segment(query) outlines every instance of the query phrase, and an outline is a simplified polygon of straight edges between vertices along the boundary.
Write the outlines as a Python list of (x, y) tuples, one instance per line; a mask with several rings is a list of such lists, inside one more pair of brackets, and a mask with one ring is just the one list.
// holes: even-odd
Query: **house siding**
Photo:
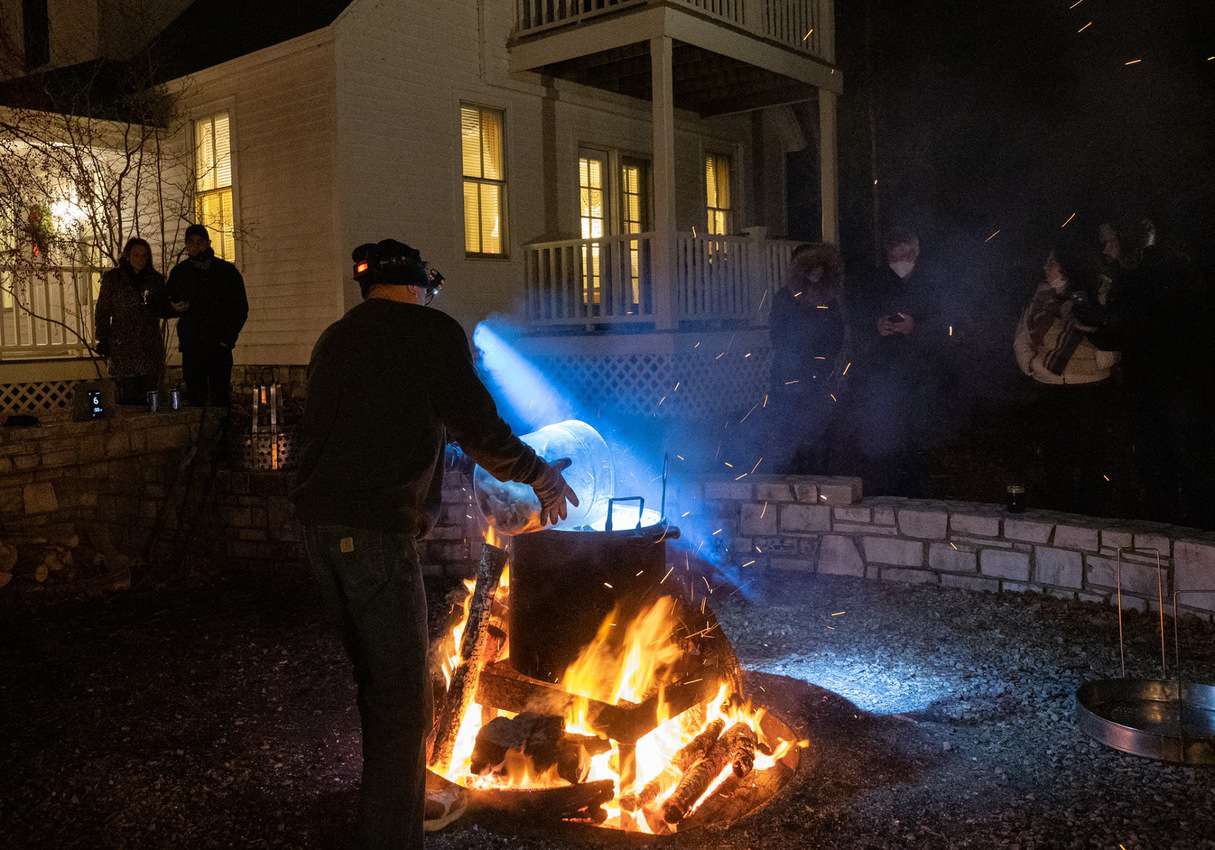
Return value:
[[(651, 149), (650, 104), (559, 81), (545, 88), (538, 74), (510, 75), (506, 43), (513, 25), (513, 4), (461, 1), (426, 5), (356, 0), (333, 25), (337, 76), (338, 172), (341, 187), (339, 234), (344, 247), (392, 236), (417, 247), (448, 278), (441, 305), (469, 328), (489, 314), (522, 312), (525, 243), (541, 240), (578, 236), (577, 150), (582, 144), (647, 155)], [(471, 259), (464, 256), (458, 107), (461, 100), (506, 110), (509, 259)], [(683, 112), (677, 117), (677, 215), (680, 228), (704, 227), (703, 151), (708, 148), (735, 154), (738, 225), (764, 224), (747, 205), (752, 123), (746, 115), (704, 120)], [(550, 175), (545, 172), (544, 132), (555, 140)], [(347, 282), (343, 293), (348, 306), (358, 301), (357, 288)], [(555, 125), (545, 131), (544, 119), (547, 97)], [(783, 170), (783, 150), (764, 165)], [(548, 180), (555, 182), (556, 210), (546, 211), (546, 199), (555, 193)]]
[(200, 115), (228, 107), (232, 116), (235, 198), (240, 232), (237, 261), (245, 279), (250, 305), (249, 319), (234, 354), (238, 364), (307, 364), (315, 339), (342, 311), (340, 274), (334, 259), (341, 251), (334, 224), (336, 124), (333, 45), (324, 31), (200, 73), (182, 83), (184, 111)]

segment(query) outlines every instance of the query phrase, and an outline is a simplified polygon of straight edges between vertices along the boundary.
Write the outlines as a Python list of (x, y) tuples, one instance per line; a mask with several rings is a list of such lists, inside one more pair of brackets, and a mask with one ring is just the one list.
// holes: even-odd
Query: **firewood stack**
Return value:
[(7, 535), (0, 542), (0, 589), (10, 586), (18, 592), (41, 592), (52, 590), (75, 594), (92, 595), (129, 587), (131, 560), (116, 549), (106, 528), (90, 525), (82, 536), (73, 525), (45, 527), (34, 532)]

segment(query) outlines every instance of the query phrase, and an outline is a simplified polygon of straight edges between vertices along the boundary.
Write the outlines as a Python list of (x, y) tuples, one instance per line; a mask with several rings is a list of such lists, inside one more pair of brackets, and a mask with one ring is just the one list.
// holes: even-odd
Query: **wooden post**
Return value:
[(650, 39), (652, 94), (654, 236), (651, 254), (654, 315), (657, 330), (669, 330), (677, 327), (676, 230), (676, 191), (673, 68), (673, 42), (670, 37), (660, 36)]
[(819, 123), (821, 227), (823, 241), (838, 244), (839, 237), (838, 213), (839, 209), (837, 120), (837, 103), (838, 95), (821, 87), (818, 91)]

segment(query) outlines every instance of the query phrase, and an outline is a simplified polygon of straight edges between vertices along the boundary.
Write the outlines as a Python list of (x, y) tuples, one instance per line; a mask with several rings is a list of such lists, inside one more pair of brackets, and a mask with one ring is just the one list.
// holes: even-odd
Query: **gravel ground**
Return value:
[[(719, 615), (745, 663), (753, 691), (812, 741), (812, 758), (771, 805), (729, 829), (687, 833), (662, 842), (676, 848), (1094, 847), (1155, 848), (1215, 847), (1215, 769), (1180, 768), (1118, 754), (1082, 737), (1073, 719), (1073, 694), (1081, 680), (1117, 675), (1117, 629), (1111, 610), (1027, 594), (999, 596), (820, 577), (752, 586), (752, 600), (736, 595), (719, 603)], [(352, 830), (359, 761), (358, 727), (348, 669), (307, 585), (282, 577), (272, 583), (141, 594), (46, 611), (11, 613), (0, 630), (0, 845), (16, 848), (342, 847)], [(429, 849), (639, 847), (629, 836), (594, 830), (543, 832), (513, 823), (461, 823), (428, 840)], [(1190, 679), (1215, 682), (1215, 629), (1187, 620), (1183, 640)], [(1128, 620), (1133, 675), (1153, 675), (1154, 622), (1141, 616)]]

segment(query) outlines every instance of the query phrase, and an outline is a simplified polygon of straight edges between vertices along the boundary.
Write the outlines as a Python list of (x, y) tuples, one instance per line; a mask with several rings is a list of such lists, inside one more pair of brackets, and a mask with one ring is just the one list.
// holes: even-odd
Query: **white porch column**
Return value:
[(820, 185), (822, 240), (838, 244), (839, 239), (839, 221), (838, 152), (837, 129), (837, 94), (820, 87), (818, 91), (819, 119)]
[(651, 253), (655, 327), (662, 330), (674, 329), (677, 325), (676, 246), (676, 205), (675, 142), (673, 78), (673, 43), (671, 37), (659, 36), (649, 40), (652, 78), (652, 177), (653, 181), (654, 237)]

